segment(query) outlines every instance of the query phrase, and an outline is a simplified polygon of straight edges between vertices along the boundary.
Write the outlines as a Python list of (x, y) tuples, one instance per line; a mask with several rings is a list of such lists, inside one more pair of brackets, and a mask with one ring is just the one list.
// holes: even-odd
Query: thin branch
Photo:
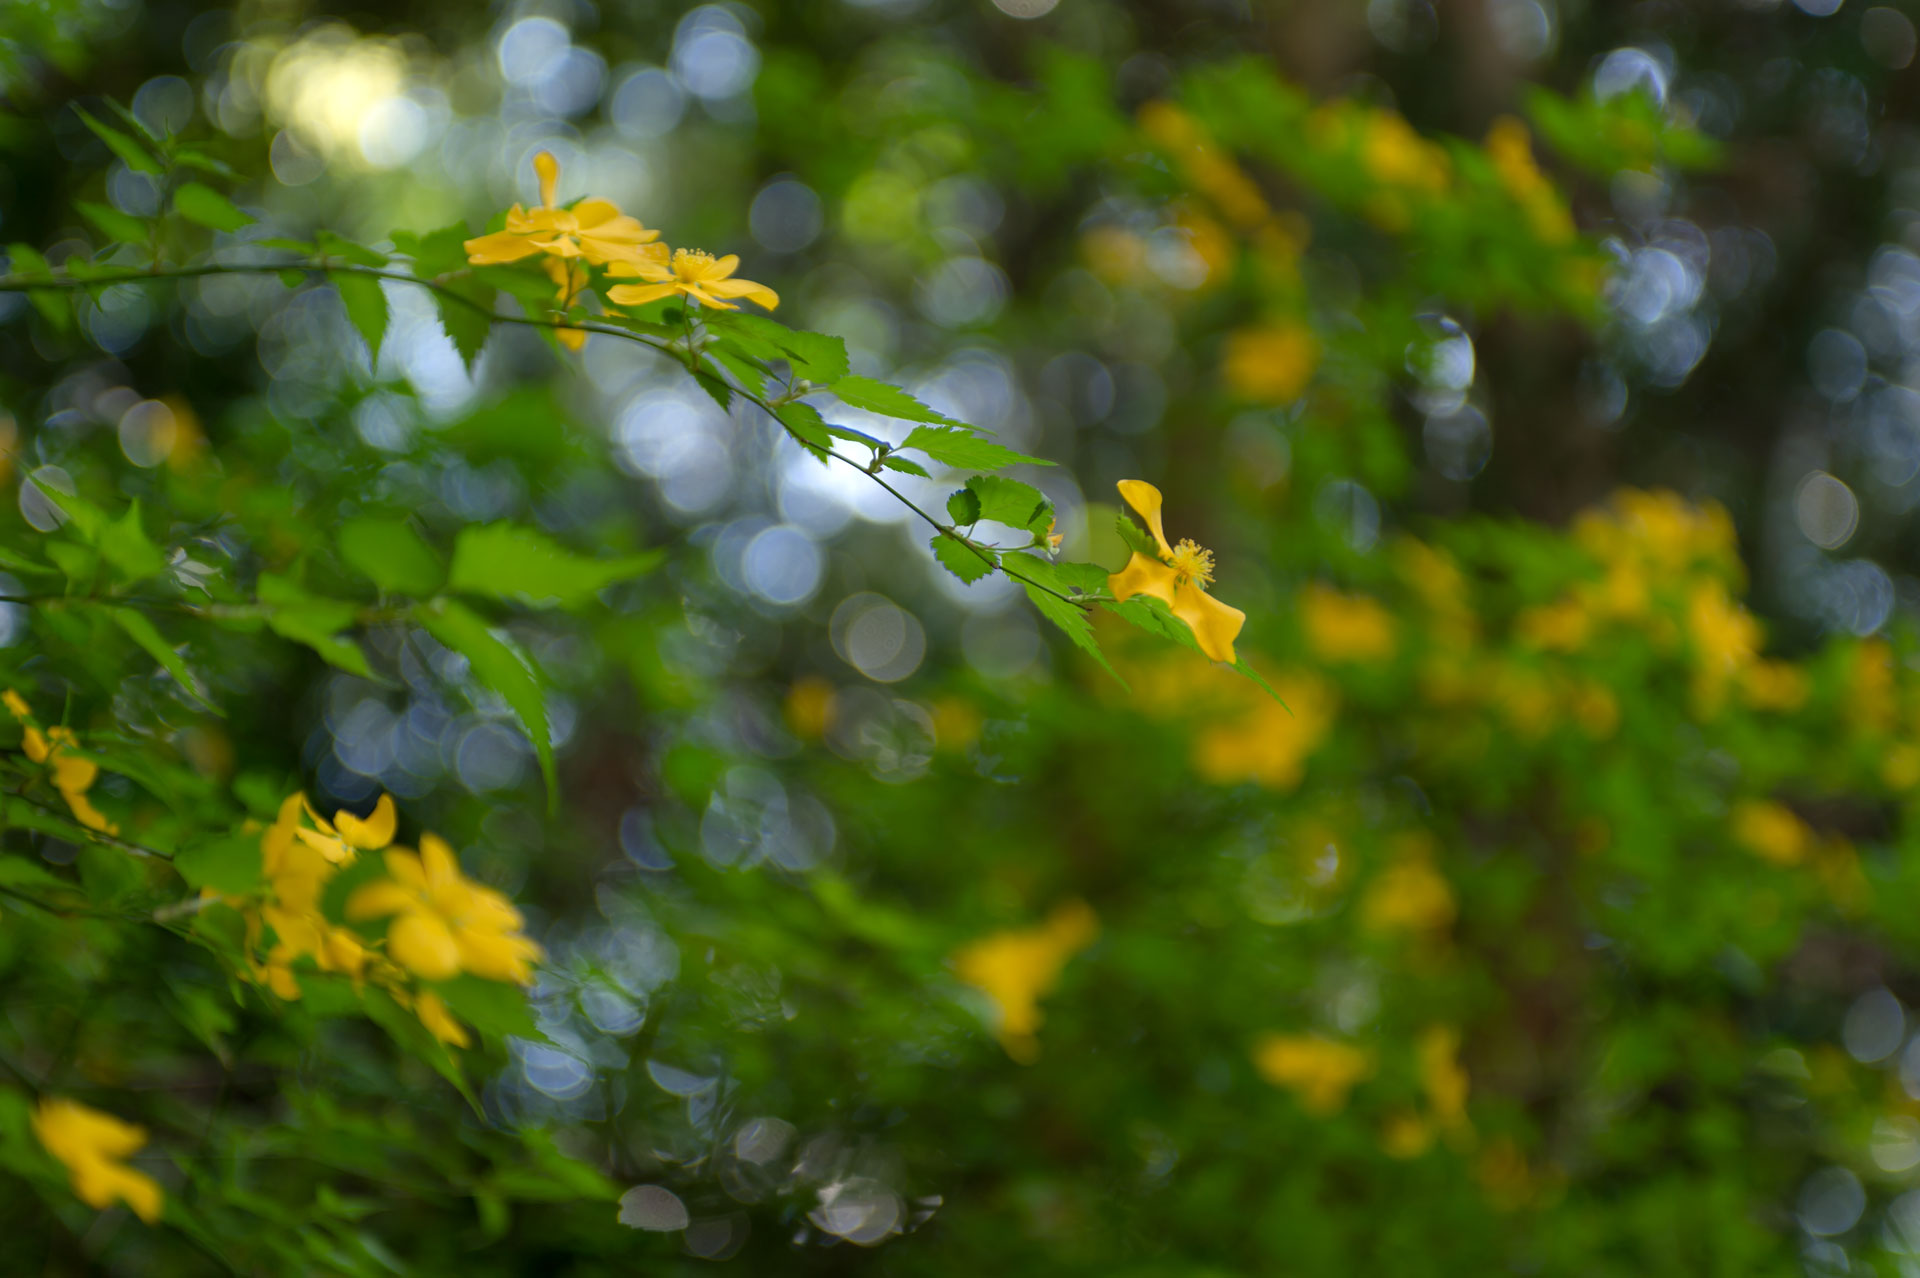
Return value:
[[(208, 264), (78, 278), (66, 274), (40, 277), (0, 276), (0, 293), (27, 292), (38, 289), (79, 290), (120, 284), (234, 275), (280, 275), (292, 270), (323, 274), (356, 275), (418, 286), (487, 316), (491, 322), (529, 327), (603, 334), (632, 341), (680, 360), (680, 352), (674, 345), (621, 326), (590, 321), (579, 322), (503, 314), (440, 281), (406, 273), (322, 259), (318, 262), (304, 261), (279, 264)], [(1087, 598), (1066, 594), (1011, 568), (925, 511), (870, 467), (829, 448), (826, 454), (866, 476), (937, 531), (957, 539), (992, 568), (1032, 589), (1041, 591), (1082, 609), (1091, 609)], [(735, 385), (731, 390), (766, 413), (787, 435), (802, 443), (768, 400)], [(697, 368), (688, 314), (689, 335), (683, 360), (692, 374)], [(38, 602), (35, 598), (0, 598), (0, 602)], [(127, 606), (142, 607), (141, 601), (115, 600)], [(188, 606), (173, 606), (174, 611), (189, 611)]]

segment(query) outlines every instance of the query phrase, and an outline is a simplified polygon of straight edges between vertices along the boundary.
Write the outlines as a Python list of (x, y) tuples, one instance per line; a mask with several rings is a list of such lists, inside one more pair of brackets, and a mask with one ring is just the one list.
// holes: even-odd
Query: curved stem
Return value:
[[(487, 316), (492, 322), (529, 327), (597, 333), (632, 341), (681, 360), (691, 372), (698, 366), (691, 331), (691, 313), (687, 318), (689, 334), (684, 356), (671, 344), (620, 326), (589, 321), (579, 322), (503, 314), (438, 280), (402, 272), (324, 259), (276, 264), (207, 264), (100, 275), (82, 279), (59, 273), (45, 277), (0, 276), (0, 293), (50, 289), (67, 291), (129, 283), (200, 278), (224, 275), (280, 275), (292, 269), (330, 275), (356, 275), (418, 286)], [(826, 455), (865, 475), (938, 532), (958, 539), (992, 568), (1031, 589), (1040, 590), (1077, 607), (1090, 608), (1086, 599), (1068, 595), (1009, 567), (932, 516), (878, 474), (874, 468), (829, 448)], [(790, 437), (793, 433), (767, 399), (734, 385), (731, 390), (766, 413)], [(40, 602), (39, 598), (16, 598), (0, 602)], [(130, 606), (144, 606), (137, 600), (115, 600)], [(175, 611), (197, 611), (181, 605)]]

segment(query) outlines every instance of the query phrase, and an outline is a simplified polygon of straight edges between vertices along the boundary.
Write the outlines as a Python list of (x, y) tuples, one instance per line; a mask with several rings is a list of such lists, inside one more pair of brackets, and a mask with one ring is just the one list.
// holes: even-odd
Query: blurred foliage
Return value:
[(1910, 17), (1899, 7), (1385, 1), (1228, 11), (1018, 0), (749, 7), (177, 5), (44, 0), (0, 7), (0, 471), (13, 498), (0, 513), (0, 1208), (25, 1273), (600, 1273), (617, 1265), (775, 1272), (1904, 1274), (1920, 1253), (1920, 848), (1920, 662), (1906, 531), (1920, 456)]

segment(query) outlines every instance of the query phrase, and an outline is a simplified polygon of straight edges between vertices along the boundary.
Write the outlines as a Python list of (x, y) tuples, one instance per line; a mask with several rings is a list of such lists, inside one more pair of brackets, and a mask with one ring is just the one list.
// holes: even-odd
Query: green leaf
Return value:
[(140, 243), (149, 237), (149, 225), (143, 220), (108, 206), (88, 201), (75, 201), (75, 208), (110, 240), (126, 243)]
[(713, 399), (723, 412), (730, 412), (733, 392), (731, 386), (719, 377), (703, 368), (695, 368), (693, 372), (693, 376), (702, 389)]
[(109, 608), (109, 614), (119, 628), (166, 670), (194, 700), (216, 715), (223, 713), (202, 692), (184, 661), (146, 616), (128, 607)]
[(98, 120), (76, 106), (75, 111), (87, 128), (103, 141), (114, 154), (132, 169), (156, 177), (163, 175), (163, 167), (148, 150), (126, 134)]
[(936, 559), (950, 572), (964, 582), (971, 584), (993, 573), (998, 558), (991, 549), (975, 548), (964, 542), (957, 535), (942, 532), (934, 534), (932, 546)]
[(231, 166), (216, 158), (196, 149), (182, 149), (175, 152), (173, 158), (177, 164), (229, 180), (237, 180), (239, 175)]
[(610, 559), (596, 559), (578, 555), (538, 530), (507, 523), (464, 527), (456, 540), (448, 587), (456, 592), (521, 601), (537, 607), (575, 607), (593, 600), (598, 591), (611, 583), (643, 575), (659, 565), (665, 552), (656, 551)]
[(1052, 522), (1053, 514), (1050, 502), (1039, 490), (1019, 481), (996, 476), (975, 476), (968, 480), (966, 488), (979, 498), (980, 517), (1027, 531), (1037, 538), (1045, 535)]
[(914, 475), (923, 478), (932, 478), (928, 471), (917, 463), (901, 457), (896, 454), (886, 454), (880, 458), (883, 468)]
[(381, 589), (424, 598), (440, 590), (447, 573), (436, 555), (408, 519), (396, 516), (365, 515), (350, 520), (339, 529), (336, 539), (342, 558)]
[(476, 1030), (482, 1038), (494, 1042), (510, 1036), (544, 1042), (548, 1038), (537, 1026), (525, 990), (511, 983), (466, 975), (434, 986), (450, 1011), (461, 1021)]
[(1130, 551), (1144, 555), (1157, 560), (1159, 555), (1158, 547), (1152, 536), (1127, 514), (1123, 512), (1116, 517), (1116, 526), (1122, 540)]
[(262, 885), (262, 850), (259, 835), (227, 834), (184, 847), (175, 853), (173, 865), (190, 886), (197, 888), (211, 888), (224, 894), (243, 895), (258, 891)]
[(53, 575), (55, 570), (47, 565), (35, 562), (13, 550), (0, 546), (0, 570), (18, 574), (37, 575)]
[(371, 276), (337, 272), (332, 279), (340, 295), (348, 316), (367, 344), (370, 362), (377, 365), (381, 345), (387, 327), (389, 315), (388, 305), (379, 279)]
[(397, 251), (412, 259), (414, 273), (422, 277), (430, 278), (466, 270), (469, 263), (465, 243), (470, 237), (466, 222), (462, 221), (422, 234), (397, 231), (392, 236)]
[[(67, 331), (73, 325), (71, 303), (64, 291), (51, 289), (29, 289), (28, 299), (45, 319), (61, 332)], [(45, 258), (32, 246), (16, 242), (8, 247), (8, 268), (10, 273), (29, 278), (52, 278), (51, 267)]]
[(752, 357), (722, 341), (708, 347), (705, 354), (728, 370), (734, 377), (739, 385), (756, 396), (764, 396), (766, 388), (766, 373), (764, 368)]
[(810, 405), (797, 401), (792, 401), (776, 406), (776, 416), (798, 442), (824, 464), (830, 464), (827, 454), (832, 442), (832, 435), (817, 410)]
[(460, 278), (443, 283), (431, 293), (441, 322), (467, 369), (471, 370), (491, 332), (495, 290), (471, 278)]
[(832, 384), (847, 376), (849, 363), (844, 340), (837, 336), (794, 330), (770, 318), (739, 312), (703, 312), (703, 321), (710, 331), (724, 332), (739, 340), (743, 350), (764, 361), (784, 356), (796, 377), (822, 384)]
[(499, 694), (519, 718), (535, 749), (548, 792), (550, 810), (557, 810), (558, 793), (551, 734), (541, 689), (529, 662), (516, 648), (493, 632), (480, 616), (456, 601), (444, 598), (416, 608), (414, 617), (437, 641), (467, 658), (475, 680)]
[(850, 406), (883, 415), (911, 421), (964, 427), (966, 423), (961, 423), (931, 409), (900, 388), (864, 376), (850, 375), (836, 380), (832, 386), (833, 393)]
[(1026, 552), (1012, 552), (1003, 556), (1003, 562), (1009, 571), (1015, 571), (1035, 582), (1068, 595), (1106, 595), (1109, 590), (1111, 573), (1097, 564), (1066, 562), (1054, 562)]
[(133, 582), (160, 575), (166, 568), (165, 556), (146, 534), (140, 517), (140, 503), (136, 498), (118, 521), (103, 522), (98, 526), (92, 539), (105, 560), (114, 566), (124, 581)]
[(317, 244), (326, 256), (342, 259), (349, 263), (364, 267), (378, 269), (388, 266), (388, 256), (368, 247), (346, 239), (330, 231), (320, 229), (315, 236)]
[(914, 429), (899, 447), (921, 450), (935, 461), (954, 468), (978, 471), (991, 471), (1018, 464), (1053, 465), (1049, 461), (1019, 453), (989, 440), (982, 439), (965, 429), (921, 426)]
[(254, 223), (257, 219), (237, 207), (224, 195), (201, 183), (187, 182), (176, 190), (173, 201), (175, 211), (189, 220), (217, 231), (236, 231)]
[(971, 488), (963, 488), (952, 493), (947, 500), (946, 508), (955, 526), (970, 526), (978, 522), (982, 515), (982, 504), (979, 494)]
[(1125, 682), (1113, 668), (1095, 640), (1089, 618), (1084, 609), (1032, 585), (1023, 584), (1023, 589), (1038, 611), (1064, 633), (1074, 645), (1090, 655), (1111, 675), (1125, 687)]
[(261, 573), (256, 586), (258, 600), (266, 609), (266, 623), (276, 634), (311, 648), (329, 664), (365, 678), (373, 677), (363, 651), (356, 642), (336, 637), (354, 626), (359, 609), (354, 603), (313, 596), (290, 579), (272, 573)]

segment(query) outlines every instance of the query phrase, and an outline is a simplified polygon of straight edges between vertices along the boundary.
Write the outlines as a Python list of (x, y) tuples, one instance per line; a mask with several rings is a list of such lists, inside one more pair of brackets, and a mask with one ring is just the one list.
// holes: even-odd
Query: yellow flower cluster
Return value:
[(1383, 1125), (1379, 1139), (1384, 1152), (1395, 1158), (1414, 1158), (1428, 1149), (1437, 1133), (1446, 1133), (1457, 1146), (1471, 1141), (1472, 1127), (1466, 1111), (1471, 1080), (1457, 1059), (1462, 1037), (1455, 1027), (1437, 1023), (1424, 1029), (1416, 1042), (1415, 1055), (1420, 1082), (1426, 1101), (1426, 1112), (1404, 1111), (1391, 1115)]
[(1445, 931), (1456, 918), (1456, 901), (1450, 885), (1435, 863), (1435, 846), (1432, 836), (1423, 831), (1408, 831), (1395, 838), (1393, 861), (1374, 878), (1361, 902), (1362, 924), (1372, 932), (1433, 936)]
[[(370, 980), (411, 1011), (437, 1039), (463, 1048), (471, 1042), (465, 1028), (451, 1015), (439, 994), (418, 982), (439, 982), (465, 972), (493, 980), (529, 983), (541, 949), (522, 932), (522, 918), (501, 893), (464, 877), (450, 847), (431, 833), (422, 837), (420, 854), (393, 845), (398, 817), (391, 796), (383, 795), (366, 819), (341, 810), (330, 823), (320, 817), (302, 793), (285, 799), (274, 823), (260, 832), (265, 890), (256, 898), (224, 898), (243, 913), (253, 978), (283, 999), (298, 999), (302, 991), (293, 965), (306, 959), (320, 972), (344, 975), (358, 987)], [(346, 903), (347, 918), (357, 921), (395, 915), (384, 942), (369, 942), (357, 930), (329, 921), (320, 906), (326, 884), (361, 853), (383, 851), (388, 875), (358, 888)], [(274, 942), (262, 957), (254, 958), (270, 928)]]
[(80, 753), (78, 739), (71, 729), (63, 725), (55, 725), (43, 730), (37, 726), (29, 706), (17, 692), (9, 689), (0, 694), (0, 701), (22, 728), (22, 749), (30, 761), (49, 767), (52, 782), (76, 820), (88, 828), (110, 835), (118, 835), (118, 826), (106, 818), (92, 803), (88, 793), (100, 771), (98, 764)]
[(1311, 330), (1299, 320), (1285, 319), (1236, 331), (1227, 335), (1221, 370), (1227, 386), (1242, 398), (1268, 404), (1287, 404), (1300, 397), (1310, 383), (1320, 358), (1320, 344)]
[(75, 1196), (98, 1210), (124, 1201), (142, 1220), (150, 1224), (162, 1217), (165, 1196), (159, 1184), (150, 1176), (127, 1166), (127, 1159), (148, 1142), (145, 1129), (70, 1099), (51, 1096), (41, 1099), (31, 1118), (32, 1129), (44, 1150), (66, 1167)]
[(1307, 137), (1320, 150), (1354, 156), (1373, 187), (1362, 198), (1363, 212), (1382, 230), (1398, 233), (1412, 228), (1416, 211), (1430, 201), (1449, 192), (1453, 167), (1444, 149), (1421, 136), (1401, 115), (1391, 110), (1342, 100), (1327, 102), (1315, 110), (1308, 122)]
[[(772, 310), (778, 306), (778, 295), (766, 286), (733, 277), (739, 263), (737, 256), (716, 257), (701, 250), (671, 249), (660, 241), (660, 231), (648, 228), (604, 198), (587, 198), (565, 208), (557, 203), (559, 164), (552, 154), (542, 151), (534, 159), (542, 203), (529, 211), (516, 204), (507, 212), (505, 229), (464, 242), (472, 266), (511, 264), (536, 255), (558, 289), (554, 308), (564, 314), (591, 285), (590, 268), (603, 268), (609, 277), (643, 281), (610, 287), (607, 299), (621, 306), (638, 306), (672, 295), (681, 295), (717, 309), (736, 309), (733, 299), (744, 297)], [(560, 328), (557, 337), (572, 350), (583, 346), (588, 333), (578, 328)]]
[(1368, 596), (1342, 593), (1317, 582), (1306, 589), (1300, 598), (1300, 615), (1310, 650), (1321, 660), (1329, 662), (1371, 663), (1389, 660), (1397, 649), (1393, 618), (1381, 604)]
[(1061, 905), (1038, 927), (998, 932), (972, 942), (955, 953), (951, 962), (958, 979), (984, 992), (997, 1010), (996, 1033), (1009, 1056), (1020, 1063), (1031, 1063), (1040, 1054), (1036, 1033), (1043, 1019), (1038, 1000), (1053, 989), (1068, 960), (1092, 944), (1098, 933), (1097, 916), (1084, 902), (1074, 901)]

